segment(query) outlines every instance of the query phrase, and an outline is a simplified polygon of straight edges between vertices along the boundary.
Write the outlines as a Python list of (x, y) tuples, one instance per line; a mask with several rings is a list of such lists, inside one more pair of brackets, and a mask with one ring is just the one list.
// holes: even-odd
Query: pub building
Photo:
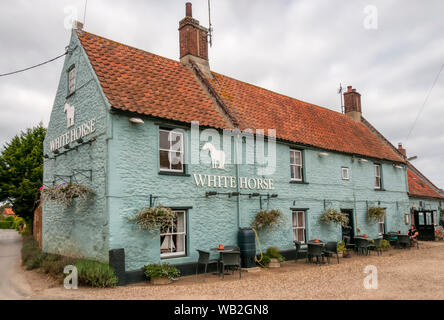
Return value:
[[(317, 237), (324, 241), (341, 241), (344, 235), (367, 234), (369, 238), (376, 238), (389, 231), (407, 232), (410, 222), (405, 217), (413, 212), (406, 155), (389, 143), (362, 115), (360, 94), (350, 86), (344, 94), (345, 113), (340, 113), (255, 86), (213, 71), (210, 67), (208, 52), (208, 30), (192, 17), (191, 3), (186, 3), (186, 17), (179, 21), (180, 61), (173, 60), (110, 40), (85, 31), (79, 22), (74, 24), (44, 144), (44, 185), (50, 186), (73, 181), (90, 187), (95, 193), (85, 206), (77, 198), (67, 209), (49, 200), (43, 204), (43, 251), (69, 256), (84, 257), (114, 264), (117, 255), (128, 274), (150, 263), (166, 262), (176, 265), (186, 274), (191, 271), (198, 258), (197, 249), (208, 250), (219, 245), (237, 245), (239, 231), (249, 228), (256, 212), (267, 209), (280, 209), (284, 217), (282, 225), (275, 229), (259, 232), (261, 249), (276, 245), (289, 260), (294, 256), (294, 241), (306, 242)], [(168, 232), (155, 234), (140, 229), (127, 218), (143, 208), (160, 205), (170, 208), (178, 214)], [(319, 220), (322, 213), (331, 208), (349, 215), (349, 228), (323, 223)], [(386, 216), (376, 223), (367, 219), (367, 209), (374, 206), (385, 208)], [(442, 195), (434, 195), (433, 205), (441, 208)]]

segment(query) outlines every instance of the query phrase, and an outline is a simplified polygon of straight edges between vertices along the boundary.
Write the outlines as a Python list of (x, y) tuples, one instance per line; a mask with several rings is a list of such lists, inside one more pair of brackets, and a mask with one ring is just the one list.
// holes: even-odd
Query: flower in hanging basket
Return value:
[(272, 229), (272, 228), (280, 226), (283, 221), (283, 215), (281, 211), (277, 209), (273, 209), (271, 210), (263, 210), (257, 213), (251, 225), (251, 227), (258, 230), (262, 230), (268, 228)]
[(321, 215), (320, 220), (325, 223), (328, 224), (332, 223), (345, 227), (348, 225), (349, 221), (348, 215), (345, 214), (334, 209), (328, 209)]
[(386, 214), (385, 209), (380, 207), (372, 207), (368, 209), (368, 219), (372, 221), (376, 222), (382, 219)]
[(44, 203), (50, 201), (60, 204), (64, 209), (68, 207), (72, 204), (74, 198), (80, 198), (84, 200), (94, 195), (95, 195), (95, 191), (87, 186), (79, 184), (65, 184), (62, 189), (60, 185), (48, 187), (44, 187), (40, 188), (41, 200)]

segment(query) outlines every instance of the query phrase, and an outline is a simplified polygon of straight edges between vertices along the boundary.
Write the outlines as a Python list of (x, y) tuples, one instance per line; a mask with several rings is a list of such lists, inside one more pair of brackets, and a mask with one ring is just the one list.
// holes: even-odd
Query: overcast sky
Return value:
[[(373, 1), (318, 0), (212, 0), (213, 46), (209, 51), (211, 70), (340, 112), (340, 98), (337, 93), (339, 84), (352, 85), (362, 94), (363, 115), (394, 144), (402, 141), (409, 156), (418, 155), (413, 164), (440, 187), (444, 187), (444, 171), (442, 167), (444, 156), (444, 71), (438, 80), (409, 138), (407, 136), (444, 61), (444, 2), (440, 0), (416, 1), (377, 0)], [(0, 5), (0, 74), (33, 65), (62, 54), (70, 38), (70, 29), (65, 27), (77, 10), (78, 20), (83, 20), (85, 0), (33, 0), (1, 0)], [(178, 23), (185, 15), (185, 0), (131, 0), (88, 0), (85, 30), (147, 51), (178, 60), (179, 56)], [(0, 78), (0, 146), (21, 130), (42, 122), (47, 126), (63, 63), (61, 59), (47, 65), (20, 74)], [(193, 16), (208, 27), (207, 0), (193, 0)]]

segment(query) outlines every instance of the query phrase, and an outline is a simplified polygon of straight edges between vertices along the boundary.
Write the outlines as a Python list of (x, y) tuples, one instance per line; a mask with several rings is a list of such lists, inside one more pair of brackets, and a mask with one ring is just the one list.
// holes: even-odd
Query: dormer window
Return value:
[(70, 95), (74, 93), (76, 88), (76, 70), (74, 64), (68, 71), (68, 95)]

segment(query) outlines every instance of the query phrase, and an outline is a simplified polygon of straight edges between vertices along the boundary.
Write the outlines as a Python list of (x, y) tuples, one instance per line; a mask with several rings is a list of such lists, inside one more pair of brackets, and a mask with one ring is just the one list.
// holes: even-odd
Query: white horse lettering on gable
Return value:
[(68, 128), (72, 126), (74, 126), (74, 122), (75, 108), (74, 106), (70, 106), (69, 104), (65, 104), (64, 111), (66, 114), (67, 122), (67, 126)]
[[(202, 148), (202, 150), (209, 150), (212, 164), (212, 168), (215, 168), (224, 169), (225, 161), (225, 152), (222, 150), (217, 150), (214, 146), (214, 145), (209, 142), (206, 142)], [(219, 166), (216, 165), (218, 164)]]

